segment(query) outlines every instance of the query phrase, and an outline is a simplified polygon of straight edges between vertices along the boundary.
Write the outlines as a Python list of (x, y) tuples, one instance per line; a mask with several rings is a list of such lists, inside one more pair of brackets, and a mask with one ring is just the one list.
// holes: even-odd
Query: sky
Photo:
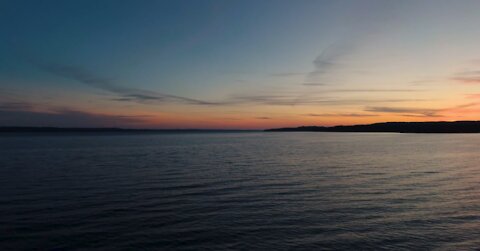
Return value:
[(391, 121), (435, 121), (480, 120), (480, 19), (480, 1), (426, 1), (342, 0), (320, 1), (298, 0), (294, 1), (204, 0), (189, 1), (105, 0), (44, 0), (0, 0), (0, 122), (0, 126), (112, 127), (135, 128), (178, 128), (259, 129), (308, 125), (326, 126), (360, 124)]

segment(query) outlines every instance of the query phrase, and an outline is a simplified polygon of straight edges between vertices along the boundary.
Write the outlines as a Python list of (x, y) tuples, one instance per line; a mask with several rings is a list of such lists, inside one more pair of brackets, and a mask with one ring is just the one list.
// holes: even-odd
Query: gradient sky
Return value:
[(192, 1), (109, 1), (103, 0), (87, 1), (42, 1), (2, 0), (0, 7), (0, 126), (30, 126), (158, 128), (232, 128), (255, 129), (289, 126), (355, 124), (390, 121), (425, 121), (480, 120), (480, 14), (480, 1), (336, 1), (245, 1)]

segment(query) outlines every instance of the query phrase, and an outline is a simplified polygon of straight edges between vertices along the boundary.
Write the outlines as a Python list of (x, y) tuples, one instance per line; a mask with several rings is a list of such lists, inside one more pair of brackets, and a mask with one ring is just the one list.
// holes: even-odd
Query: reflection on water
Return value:
[(99, 249), (128, 250), (162, 249), (373, 249), (427, 249), (452, 250), (480, 248), (480, 135), (390, 134), (320, 133), (228, 133), (222, 134), (94, 135), (72, 135), (0, 136), (0, 250)]

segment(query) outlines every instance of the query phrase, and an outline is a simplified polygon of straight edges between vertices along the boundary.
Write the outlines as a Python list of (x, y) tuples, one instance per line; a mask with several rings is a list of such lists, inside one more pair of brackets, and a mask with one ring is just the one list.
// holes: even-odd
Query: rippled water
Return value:
[(418, 249), (459, 250), (480, 248), (480, 134), (449, 135), (427, 134), (317, 133), (257, 133), (164, 134), (116, 135), (112, 134), (68, 135), (0, 135), (0, 250), (51, 250), (96, 249), (100, 250), (239, 249), (243, 250), (290, 249)]

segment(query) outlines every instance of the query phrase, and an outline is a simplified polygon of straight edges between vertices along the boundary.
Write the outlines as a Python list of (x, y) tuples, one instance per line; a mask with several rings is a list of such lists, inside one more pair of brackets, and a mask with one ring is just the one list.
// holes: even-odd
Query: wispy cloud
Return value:
[(463, 71), (465, 72), (460, 72), (455, 74), (451, 79), (464, 84), (480, 84), (480, 71)]
[[(246, 105), (251, 104), (288, 106), (303, 105), (337, 105), (360, 104), (413, 101), (411, 99), (355, 99), (329, 98), (313, 96), (312, 93), (304, 94), (299, 93), (286, 95), (280, 94), (254, 95), (234, 95), (222, 100), (216, 101), (208, 101), (157, 92), (155, 91), (125, 87), (119, 84), (115, 80), (96, 75), (80, 67), (54, 64), (37, 64), (36, 65), (45, 71), (58, 76), (73, 80), (86, 85), (115, 94), (117, 96), (109, 100), (120, 102), (135, 102), (145, 104), (153, 104), (176, 103), (192, 105), (208, 106), (231, 105)], [(416, 90), (386, 89), (337, 89), (335, 90), (327, 90), (322, 93), (347, 92), (410, 92)], [(303, 85), (319, 86), (325, 84), (317, 82), (310, 82)]]
[(274, 73), (270, 74), (270, 76), (277, 77), (287, 77), (296, 76), (300, 76), (308, 74), (308, 72), (285, 72), (281, 73)]
[(480, 103), (469, 103), (450, 107), (434, 109), (432, 108), (422, 108), (400, 107), (367, 107), (363, 110), (370, 112), (379, 113), (389, 113), (398, 114), (402, 116), (409, 117), (445, 117), (441, 113), (454, 112), (458, 112), (470, 107), (476, 106), (480, 104)]
[(102, 127), (125, 126), (141, 127), (153, 117), (153, 115), (140, 114), (136, 115), (118, 115), (95, 113), (83, 111), (66, 107), (51, 106), (47, 106), (35, 103), (18, 101), (16, 102), (0, 102), (0, 126), (49, 126), (72, 127)]
[(2, 102), (4, 103), (0, 103), (0, 110), (5, 111), (26, 110), (30, 110), (32, 108), (31, 104), (23, 102)]
[(218, 102), (213, 102), (168, 94), (153, 91), (134, 88), (130, 88), (124, 87), (118, 84), (112, 79), (98, 76), (80, 67), (54, 64), (37, 64), (41, 69), (52, 74), (66, 78), (71, 79), (86, 85), (113, 93), (120, 96), (116, 101), (132, 101), (144, 103), (147, 102), (173, 102), (197, 105), (219, 105), (224, 103)]
[[(323, 49), (312, 62), (314, 69), (306, 75), (306, 82), (316, 82), (320, 80), (325, 76), (333, 73), (348, 66), (347, 57), (359, 50), (364, 42), (373, 34), (381, 32), (395, 18), (396, 13), (400, 11), (402, 5), (401, 1), (377, 1), (370, 3), (358, 2), (356, 8), (352, 8), (352, 13), (350, 13), (351, 21), (350, 27), (346, 27), (347, 31), (335, 41), (331, 44)], [(373, 9), (377, 10), (374, 12), (370, 11)]]
[(320, 117), (373, 117), (380, 116), (377, 114), (373, 114), (355, 113), (322, 113), (318, 114), (314, 113), (309, 113), (311, 114), (306, 114), (303, 116)]
[(326, 90), (326, 92), (349, 93), (373, 93), (371, 92), (380, 93), (378, 92), (387, 93), (393, 93), (412, 92), (418, 92), (423, 90), (407, 89), (332, 89), (330, 90)]
[(269, 120), (272, 118), (270, 117), (255, 117), (255, 119), (265, 120)]
[(359, 105), (381, 103), (396, 103), (398, 102), (425, 101), (420, 99), (401, 99), (403, 98), (395, 99), (396, 98), (390, 99), (347, 99), (336, 97), (329, 97), (307, 96), (301, 96), (297, 94), (284, 94), (280, 95), (255, 95), (233, 96), (230, 102), (238, 104), (253, 104), (276, 105), (286, 105), (290, 106), (303, 105), (326, 105), (331, 106), (354, 105)]
[(308, 73), (306, 77), (306, 81), (307, 83), (311, 82), (315, 82), (322, 76), (330, 72), (336, 67), (343, 65), (340, 61), (341, 58), (351, 52), (354, 48), (352, 42), (354, 41), (345, 41), (339, 42), (331, 45), (324, 49), (313, 61), (314, 70)]
[(439, 118), (444, 117), (446, 116), (435, 114), (426, 115), (424, 114), (403, 114), (400, 116), (404, 117), (421, 118)]
[[(359, 3), (355, 11), (351, 13), (352, 23), (351, 27), (346, 27), (347, 32), (340, 36), (328, 46), (324, 47), (322, 51), (312, 60), (313, 68), (305, 77), (303, 85), (311, 87), (322, 86), (331, 81), (337, 81), (349, 67), (351, 72), (363, 73), (363, 70), (355, 69), (351, 69), (353, 56), (357, 50), (359, 50), (372, 34), (380, 32), (389, 22), (395, 16), (394, 12), (398, 11), (400, 6), (397, 2), (387, 1), (373, 2), (374, 6), (369, 7), (370, 3)], [(304, 96), (310, 96), (309, 90), (305, 90)], [(371, 9), (380, 10), (372, 13)]]
[(145, 115), (134, 116), (116, 115), (98, 114), (74, 110), (68, 109), (58, 109), (54, 111), (44, 112), (46, 111), (35, 111), (28, 109), (17, 109), (21, 107), (17, 107), (16, 109), (6, 109), (0, 108), (0, 126), (47, 126), (70, 127), (130, 127), (128, 126), (136, 127), (144, 125), (149, 116)]
[[(240, 96), (242, 95), (236, 95), (231, 98), (232, 102), (239, 104), (253, 104), (276, 105), (295, 105), (295, 100), (298, 96), (286, 95), (246, 95)], [(311, 102), (311, 100), (303, 100), (300, 104), (305, 104)]]
[(466, 94), (465, 97), (471, 99), (480, 99), (480, 94), (476, 93), (477, 94)]
[(302, 85), (307, 86), (324, 86), (328, 85), (324, 83), (319, 83), (314, 82), (310, 83), (302, 83)]
[(424, 86), (428, 84), (429, 83), (435, 82), (435, 80), (433, 79), (421, 79), (412, 81), (409, 82), (410, 86)]
[(368, 107), (364, 110), (369, 112), (384, 113), (396, 113), (408, 115), (414, 115), (428, 117), (435, 117), (439, 116), (438, 112), (442, 111), (442, 109), (436, 109), (416, 108), (394, 107)]
[[(388, 93), (417, 92), (421, 92), (426, 90), (418, 89), (375, 89), (369, 88), (371, 89), (322, 89), (322, 93), (330, 93), (334, 92), (339, 93), (356, 93), (354, 92), (361, 93), (366, 93), (379, 92)], [(304, 83), (301, 85), (314, 87), (317, 86), (328, 86), (327, 84), (323, 83)]]

